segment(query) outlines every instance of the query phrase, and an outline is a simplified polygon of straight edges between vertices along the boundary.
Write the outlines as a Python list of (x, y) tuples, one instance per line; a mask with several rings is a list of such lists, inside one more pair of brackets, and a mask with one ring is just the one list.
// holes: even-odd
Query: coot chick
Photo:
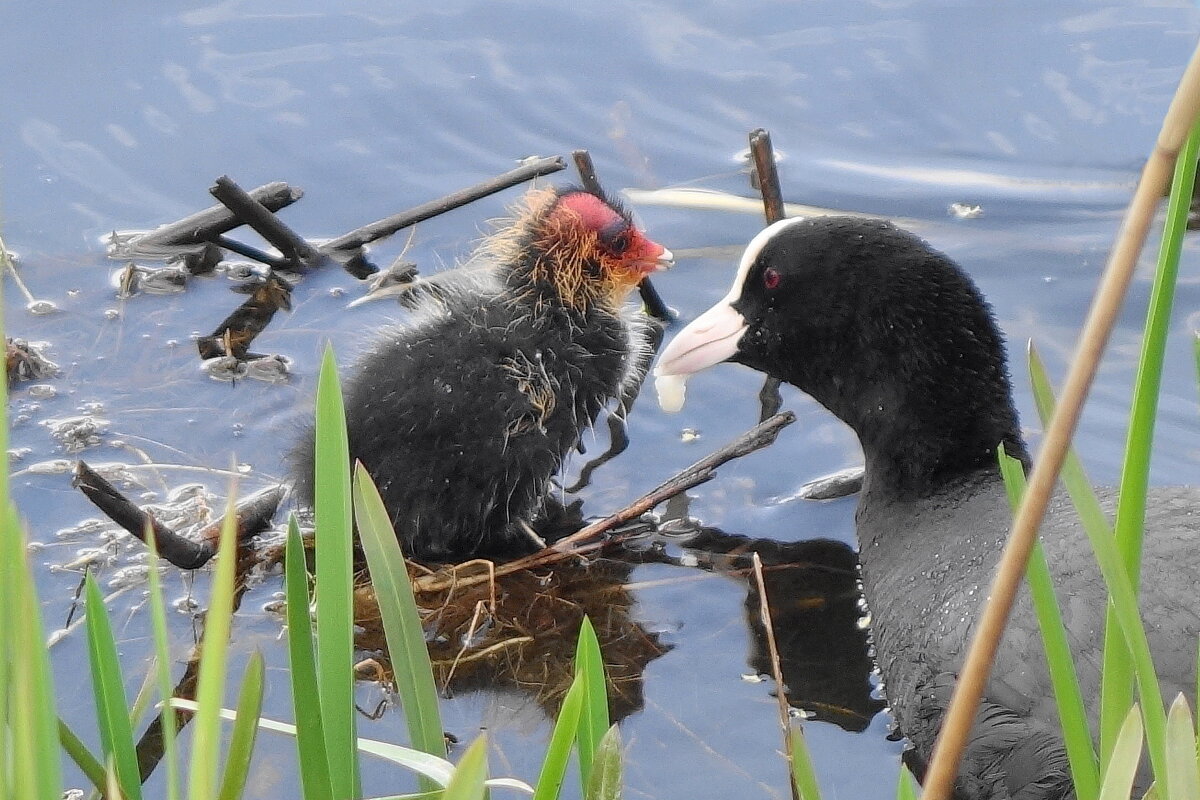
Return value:
[[(869, 604), (878, 663), (895, 720), (922, 759), (928, 759), (1012, 518), (997, 465), (996, 446), (1028, 462), (1013, 401), (1003, 342), (990, 309), (969, 277), (952, 261), (917, 238), (882, 221), (831, 217), (777, 222), (750, 241), (729, 295), (688, 325), (664, 350), (655, 371), (665, 385), (723, 360), (737, 361), (793, 384), (825, 406), (856, 432), (865, 455), (866, 475), (856, 515), (864, 593)], [(972, 798), (1062, 798), (1073, 794), (1035, 616), (1023, 588), (1001, 645), (958, 782), (959, 795)], [(1197, 501), (1194, 490), (1159, 489), (1149, 502), (1141, 600), (1165, 695), (1171, 697), (1191, 684), (1200, 618), (1194, 579), (1200, 566), (1200, 519), (1189, 516)], [(1106, 603), (1103, 582), (1069, 500), (1057, 496), (1041, 531), (1079, 672), (1084, 698), (1096, 698)], [(1101, 493), (1111, 512), (1113, 492)]]
[[(375, 480), (407, 554), (425, 560), (446, 560), (478, 555), (518, 553), (531, 549), (530, 525), (543, 510), (554, 474), (602, 409), (640, 377), (648, 363), (648, 319), (624, 303), (642, 277), (671, 263), (671, 253), (641, 233), (622, 206), (601, 194), (583, 190), (550, 188), (528, 192), (511, 221), (482, 244), (462, 268), (439, 276), (435, 290), (413, 294), (411, 321), (388, 329), (354, 367), (344, 386), (350, 457), (362, 461)], [(311, 500), (313, 447), (307, 438), (298, 449), (296, 474), (301, 496)]]

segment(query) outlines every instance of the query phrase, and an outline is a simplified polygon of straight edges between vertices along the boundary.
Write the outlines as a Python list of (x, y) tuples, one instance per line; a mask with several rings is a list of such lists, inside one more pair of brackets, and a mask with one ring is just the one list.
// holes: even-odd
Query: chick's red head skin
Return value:
[(650, 273), (671, 265), (671, 254), (666, 248), (650, 239), (634, 225), (628, 213), (616, 204), (596, 194), (582, 190), (565, 190), (556, 194), (547, 206), (533, 244), (541, 254), (539, 276), (554, 284), (563, 300), (572, 305), (597, 302), (610, 306), (620, 306), (631, 289)]

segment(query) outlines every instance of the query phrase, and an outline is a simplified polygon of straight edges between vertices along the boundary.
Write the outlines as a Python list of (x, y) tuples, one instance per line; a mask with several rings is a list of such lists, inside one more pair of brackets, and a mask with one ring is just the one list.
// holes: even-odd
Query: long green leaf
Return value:
[(189, 777), (189, 800), (212, 800), (218, 789), (218, 768), (220, 743), (219, 714), (222, 704), (228, 661), (228, 646), (232, 624), (234, 585), (237, 549), (234, 503), (235, 492), (231, 491), (220, 535), (216, 568), (212, 583), (212, 590), (205, 621), (196, 697), (198, 710), (192, 724), (193, 733)]
[(912, 774), (906, 766), (901, 765), (897, 783), (897, 800), (918, 800), (919, 792), (917, 788), (915, 779)]
[[(8, 422), (7, 413), (0, 425), (0, 609), (10, 609), (19, 614), (17, 595), (18, 579), (14, 573), (19, 570), (27, 571), (23, 544), (18, 541), (21, 535), (19, 528), (11, 525), (7, 512), (9, 504)], [(11, 798), (16, 790), (15, 779), (10, 769), (12, 765), (6, 755), (11, 752), (10, 734), (15, 732), (15, 713), (10, 702), (9, 687), (15, 688), (12, 665), (20, 654), (15, 625), (0, 625), (0, 795)], [(13, 267), (2, 236), (0, 239), (0, 277)], [(0, 388), (0, 400), (3, 408), (8, 409), (8, 392), (7, 381)], [(3, 280), (0, 280), (0, 334), (3, 334)]]
[(535, 788), (534, 800), (556, 800), (559, 796), (569, 762), (571, 750), (577, 736), (584, 698), (584, 682), (581, 676), (576, 675), (565, 696), (553, 729)]
[(255, 651), (247, 664), (236, 710), (237, 716), (228, 748), (224, 775), (219, 795), (220, 800), (238, 800), (244, 791), (251, 761), (258, 727), (257, 723), (261, 713), (264, 681), (264, 663), (261, 653)]
[(351, 800), (361, 795), (358, 767), (354, 749), (356, 735), (353, 666), (353, 564), (349, 457), (343, 401), (332, 348), (327, 346), (322, 362), (317, 391), (315, 441), (315, 464), (317, 673), (326, 751), (329, 761), (331, 782), (336, 800)]
[[(1094, 748), (1086, 710), (1067, 636), (1044, 551), (1039, 538), (1035, 543), (1026, 570), (1032, 602), (1038, 621), (1077, 798), (1081, 800), (1095, 800), (1099, 791), (1099, 764)], [(1011, 506), (1015, 512), (1025, 491), (1025, 474), (1021, 461), (1008, 456), (1001, 444), (998, 452), (1001, 470)]]
[(10, 743), (13, 796), (25, 800), (59, 800), (62, 790), (58, 746), (59, 736), (58, 717), (55, 713), (53, 688), (50, 684), (50, 665), (42, 623), (42, 614), (25, 549), (25, 535), (11, 503), (5, 503), (0, 536), (0, 564), (7, 565), (7, 579), (13, 583), (8, 588), (7, 601), (13, 603), (5, 609), (12, 624), (1, 627), (11, 627), (8, 653), (8, 674), (11, 690), (7, 708), (7, 722), (11, 725)]
[(486, 792), (487, 762), (487, 745), (485, 736), (481, 736), (469, 746), (457, 766), (443, 795), (443, 800), (482, 800)]
[[(1129, 651), (1141, 701), (1145, 732), (1155, 776), (1161, 790), (1166, 791), (1165, 751), (1166, 715), (1144, 628), (1141, 621), (1135, 593), (1091, 485), (1072, 449), (1067, 455), (1061, 474), (1091, 543), (1094, 555), (1109, 592), (1111, 608)], [(1047, 416), (1053, 413), (1054, 397), (1040, 360), (1031, 347), (1030, 356), (1030, 371), (1034, 378), (1034, 393), (1040, 412)], [(1107, 773), (1107, 760), (1102, 760), (1103, 771)]]
[(584, 685), (583, 702), (577, 737), (581, 781), (584, 790), (589, 782), (594, 754), (609, 726), (606, 679), (599, 643), (589, 618), (585, 615), (582, 621), (577, 644), (575, 670), (576, 676), (582, 676)]
[[(430, 778), (440, 786), (444, 786), (449, 782), (454, 771), (454, 765), (449, 761), (415, 749), (377, 740), (359, 738), (355, 744), (359, 752), (386, 760), (391, 763), (414, 771)], [(297, 730), (295, 725), (260, 717), (257, 726), (263, 730), (295, 737)], [(494, 778), (485, 782), (491, 787), (512, 789), (532, 796), (533, 788), (520, 780), (509, 778)], [(173, 708), (194, 711), (197, 707), (195, 702), (175, 697), (171, 702)], [(236, 712), (230, 709), (220, 709), (220, 717), (227, 720), (237, 720)]]
[(65, 722), (59, 719), (59, 740), (63, 749), (97, 790), (104, 790), (107, 780), (107, 774), (104, 766)]
[[(1100, 736), (1099, 769), (1104, 772), (1110, 752), (1133, 700), (1134, 681), (1131, 662), (1127, 651), (1123, 646), (1109, 646), (1120, 637), (1119, 625), (1110, 610), (1106, 620), (1101, 685), (1099, 718)], [(1089, 538), (1100, 536), (1112, 537), (1113, 530), (1096, 497), (1090, 481), (1073, 449), (1067, 455), (1062, 472), (1062, 477)], [(1031, 342), (1028, 353), (1029, 369), (1035, 402), (1042, 421), (1045, 425), (1052, 415), (1055, 403), (1054, 393), (1039, 355)]]
[[(1135, 594), (1139, 585), (1144, 522), (1151, 452), (1161, 384), (1162, 369), (1181, 250), (1192, 198), (1200, 143), (1200, 126), (1194, 124), (1177, 159), (1149, 304), (1131, 406), (1125, 453), (1119, 491), (1115, 525), (1116, 545)], [(1110, 609), (1106, 630), (1104, 674), (1106, 678), (1102, 690), (1102, 729), (1111, 739), (1121, 710), (1129, 704), (1131, 663), (1122, 638), (1116, 630)]]
[(792, 772), (791, 779), (797, 795), (802, 800), (820, 800), (820, 792), (815, 769), (803, 732), (798, 726), (792, 726), (788, 732), (788, 739)]
[[(440, 757), (446, 756), (445, 737), (438, 706), (438, 697), (422, 624), (413, 593), (403, 554), (382, 499), (369, 475), (360, 463), (356, 467), (354, 478), (354, 506), (360, 541), (367, 559), (372, 582), (384, 627), (396, 685), (401, 697), (412, 746)], [(427, 791), (434, 787), (424, 786)]]
[(622, 746), (618, 726), (613, 724), (601, 739), (595, 753), (592, 772), (584, 794), (584, 800), (621, 800), (623, 792), (622, 775)]
[(1173, 702), (1168, 713), (1167, 730), (1167, 755), (1166, 762), (1169, 775), (1168, 785), (1170, 793), (1167, 800), (1195, 800), (1200, 797), (1200, 772), (1197, 767), (1197, 743), (1190, 710), (1186, 698), (1180, 692)]
[(148, 571), (149, 596), (156, 657), (156, 668), (159, 693), (163, 703), (161, 715), (164, 759), (166, 764), (166, 795), (169, 800), (178, 800), (180, 793), (178, 757), (176, 745), (177, 731), (177, 717), (167, 704), (174, 691), (171, 675), (170, 647), (161, 577), (157, 568), (159, 563), (156, 539), (152, 525), (147, 524), (144, 540), (149, 548), (150, 567)]
[(287, 631), (293, 704), (296, 723), (296, 746), (304, 800), (332, 800), (333, 796), (324, 736), (320, 700), (318, 690), (305, 554), (296, 518), (293, 514), (289, 519), (285, 555), (285, 586)]
[(85, 578), (86, 626), (92, 687), (103, 754), (105, 759), (111, 761), (125, 797), (134, 800), (141, 797), (141, 783), (126, 697), (122, 683), (122, 671), (106, 608), (101, 594), (92, 574), (88, 572)]
[(1142, 722), (1137, 705), (1131, 707), (1126, 716), (1114, 745), (1103, 779), (1100, 796), (1100, 800), (1129, 800), (1132, 795), (1132, 786), (1142, 751)]

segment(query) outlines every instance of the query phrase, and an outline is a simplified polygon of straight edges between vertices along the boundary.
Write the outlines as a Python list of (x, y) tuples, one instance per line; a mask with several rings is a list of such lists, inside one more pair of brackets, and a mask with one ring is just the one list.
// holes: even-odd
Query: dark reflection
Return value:
[(759, 612), (760, 602), (751, 564), (752, 553), (759, 553), (789, 703), (818, 719), (831, 722), (848, 731), (860, 733), (886, 704), (872, 695), (870, 677), (873, 668), (866, 627), (862, 622), (857, 581), (857, 553), (842, 542), (821, 539), (790, 543), (732, 535), (712, 527), (699, 527), (681, 542), (685, 555), (669, 555), (663, 547), (643, 552), (643, 559), (686, 565), (731, 576), (746, 583), (745, 618), (753, 639), (748, 663), (757, 674), (771, 675), (768, 645)]
[[(576, 643), (584, 614), (591, 620), (603, 653), (608, 682), (610, 717), (614, 723), (643, 708), (643, 673), (648, 664), (672, 649), (654, 633), (647, 632), (631, 615), (635, 600), (625, 587), (634, 563), (604, 559), (585, 564), (566, 563), (499, 576), (492, 581), (416, 597), (422, 612), (436, 684), (444, 696), (497, 689), (521, 692), (533, 698), (551, 720), (556, 718), (561, 701), (573, 679)], [(357, 589), (355, 619), (362, 630), (355, 643), (363, 650), (378, 653), (385, 678), (390, 679), (390, 667), (386, 661), (386, 642), (373, 590), (368, 583)], [(551, 541), (581, 525), (578, 502), (565, 509), (558, 507), (554, 511), (565, 516), (553, 521), (543, 520), (537, 532)], [(485, 561), (460, 565), (458, 575), (469, 575), (488, 569)], [(554, 522), (566, 527), (556, 531)]]

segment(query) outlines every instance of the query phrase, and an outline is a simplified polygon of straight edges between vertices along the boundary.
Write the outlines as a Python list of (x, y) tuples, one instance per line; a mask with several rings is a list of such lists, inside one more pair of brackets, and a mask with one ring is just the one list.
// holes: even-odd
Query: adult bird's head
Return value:
[(556, 299), (564, 305), (579, 310), (597, 307), (615, 311), (644, 276), (672, 265), (672, 254), (637, 228), (627, 210), (604, 195), (576, 188), (548, 188), (529, 192), (511, 225), (492, 239), (489, 251), (499, 269), (507, 272), (506, 282), (520, 294), (533, 293), (536, 299)]
[(817, 400), (854, 429), (864, 449), (869, 469), (891, 473), (905, 488), (924, 489), (937, 477), (986, 465), (994, 468), (996, 446), (1003, 442), (1009, 455), (1024, 456), (1010, 384), (1003, 341), (990, 308), (968, 275), (950, 259), (915, 236), (882, 220), (842, 217), (781, 220), (760, 232), (748, 245), (727, 296), (687, 325), (662, 351), (654, 373), (664, 408), (682, 406), (682, 381), (691, 374), (725, 360), (736, 361), (791, 383)]

